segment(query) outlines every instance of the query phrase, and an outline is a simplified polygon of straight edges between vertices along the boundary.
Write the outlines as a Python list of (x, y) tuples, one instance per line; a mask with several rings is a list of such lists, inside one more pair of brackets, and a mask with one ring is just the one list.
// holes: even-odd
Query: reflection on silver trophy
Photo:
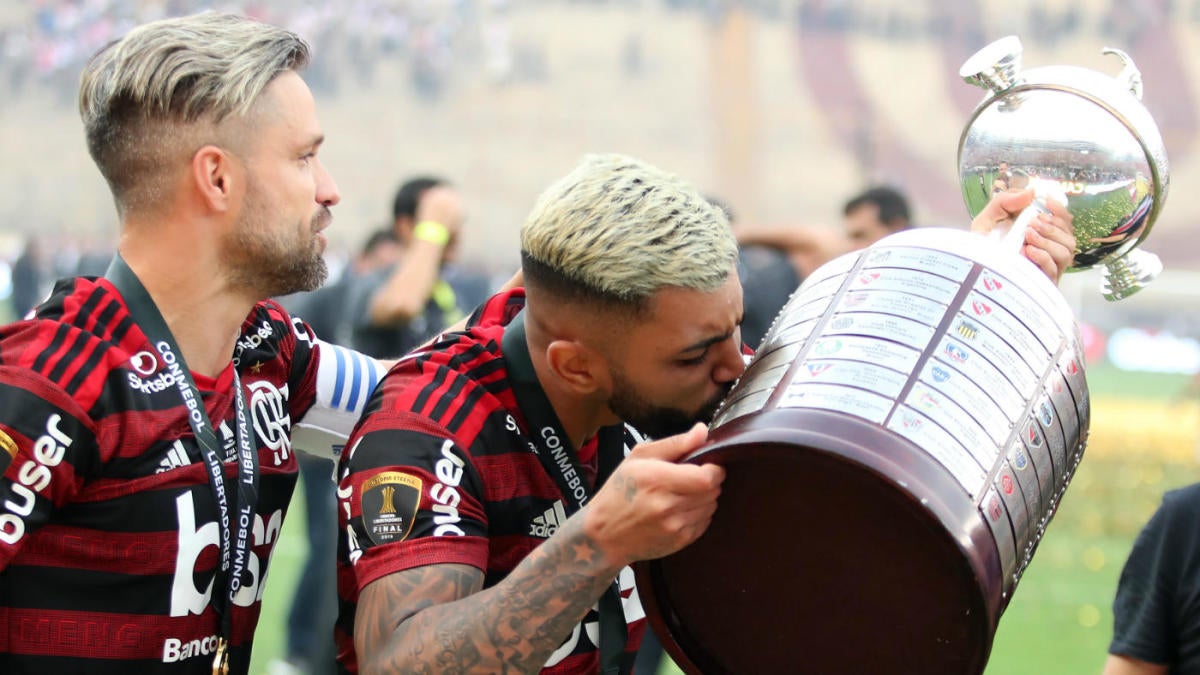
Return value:
[(1015, 35), (991, 43), (968, 60), (959, 72), (967, 81), (988, 90), (962, 134), (959, 146), (959, 173), (963, 194), (972, 215), (977, 214), (996, 190), (1034, 187), (1041, 197), (1051, 196), (1064, 202), (1073, 215), (1077, 244), (1075, 270), (1104, 266), (1103, 295), (1110, 300), (1119, 300), (1136, 292), (1163, 269), (1158, 257), (1136, 248), (1147, 236), (1165, 201), (1169, 182), (1168, 164), (1162, 139), (1152, 118), (1141, 103), (1142, 75), (1123, 51), (1105, 48), (1104, 53), (1118, 56), (1124, 67), (1116, 77), (1074, 66), (1053, 66), (1022, 70), (1022, 45)]
[(964, 76), (992, 90), (971, 117), (959, 148), (962, 191), (974, 216), (997, 191), (1032, 186), (1039, 197), (999, 240), (960, 229), (922, 228), (902, 232), (829, 262), (810, 275), (779, 313), (746, 371), (715, 415), (708, 444), (687, 459), (726, 467), (720, 505), (706, 533), (687, 549), (636, 566), (642, 603), (664, 646), (687, 673), (811, 672), (983, 673), (995, 629), (1084, 454), (1091, 408), (1079, 335), (1070, 307), (1053, 282), (1019, 253), (1026, 225), (1049, 198), (1064, 204), (1073, 214), (1077, 245), (1075, 268), (1106, 267), (1105, 293), (1111, 300), (1129, 296), (1161, 269), (1156, 258), (1137, 249), (1162, 207), (1167, 185), (1167, 162), (1156, 126), (1137, 98), (1141, 79), (1125, 55), (1125, 72), (1117, 79), (1083, 68), (1059, 66), (1020, 72), (1020, 42), (1012, 36), (984, 48), (963, 65)]

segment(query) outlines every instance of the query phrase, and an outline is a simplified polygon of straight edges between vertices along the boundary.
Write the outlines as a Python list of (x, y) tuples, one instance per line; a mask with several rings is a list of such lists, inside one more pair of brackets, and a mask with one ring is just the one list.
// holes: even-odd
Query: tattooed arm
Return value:
[(634, 561), (667, 555), (694, 541), (708, 527), (724, 473), (719, 467), (673, 463), (702, 444), (707, 432), (699, 425), (689, 433), (637, 446), (586, 508), (569, 518), (556, 534), (535, 549), (501, 583), (482, 591), (483, 573), (465, 565), (434, 565), (410, 569), (383, 577), (367, 585), (360, 593), (355, 620), (355, 646), (361, 673), (536, 673), (607, 588), (622, 567)]
[(612, 581), (621, 568), (612, 566), (582, 532), (582, 518), (576, 517), (567, 520), (562, 532), (535, 549), (503, 582), (482, 592), (483, 573), (466, 565), (430, 565), (390, 575), (368, 585), (360, 595), (355, 624), (355, 644), (363, 673), (442, 673), (497, 672), (536, 673)]

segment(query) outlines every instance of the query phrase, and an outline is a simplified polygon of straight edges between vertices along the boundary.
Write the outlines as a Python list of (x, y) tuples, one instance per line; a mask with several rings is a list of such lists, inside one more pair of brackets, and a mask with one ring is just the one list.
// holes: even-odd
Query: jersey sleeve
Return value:
[(1183, 523), (1177, 502), (1168, 495), (1162, 505), (1138, 535), (1120, 576), (1113, 604), (1114, 630), (1108, 652), (1156, 664), (1172, 663), (1178, 650), (1175, 608), (1179, 599), (1180, 574), (1183, 569), (1183, 553), (1190, 550), (1189, 542), (1195, 541), (1194, 524)]
[(359, 352), (315, 339), (316, 364), (315, 395), (312, 404), (293, 427), (293, 444), (297, 449), (320, 456), (328, 457), (339, 452), (364, 411), (371, 396), (386, 370), (381, 362)]
[(29, 369), (5, 365), (0, 367), (0, 516), (0, 571), (5, 569), (34, 531), (47, 524), (54, 512), (75, 498), (86, 476), (95, 470), (98, 457), (94, 423), (79, 406), (63, 392)]
[(354, 437), (344, 458), (339, 487), (339, 523), (348, 536), (349, 561), (353, 564), (357, 590), (386, 575), (419, 566), (434, 564), (465, 564), (487, 571), (488, 544), (482, 482), (469, 454), (427, 420), (408, 413), (375, 413)]
[(270, 303), (268, 308), (273, 320), (288, 328), (280, 345), (280, 353), (290, 354), (289, 385), (292, 389), (289, 402), (292, 421), (292, 447), (309, 454), (329, 458), (340, 452), (386, 369), (382, 363), (361, 353), (320, 340), (308, 324), (298, 317), (291, 317), (278, 304)]

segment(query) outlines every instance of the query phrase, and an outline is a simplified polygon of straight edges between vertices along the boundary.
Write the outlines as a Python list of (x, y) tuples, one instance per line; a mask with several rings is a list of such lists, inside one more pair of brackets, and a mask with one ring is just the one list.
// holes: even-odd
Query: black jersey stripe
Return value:
[(485, 392), (484, 388), (477, 386), (473, 386), (466, 394), (461, 397), (460, 405), (457, 411), (445, 425), (448, 430), (453, 433), (457, 433), (458, 431), (466, 421), (467, 417), (474, 411), (476, 405), (482, 398)]
[(93, 344), (88, 358), (64, 387), (68, 395), (75, 397), (86, 381), (93, 375), (100, 375), (103, 374), (96, 370), (96, 366), (102, 361), (109, 345), (105, 345)]
[(441, 423), (445, 424), (443, 418), (447, 413), (452, 405), (457, 403), (461, 403), (462, 393), (468, 380), (462, 377), (454, 377), (447, 388), (442, 393), (429, 415), (433, 419)]
[(40, 318), (58, 319), (63, 313), (65, 299), (74, 293), (76, 286), (76, 279), (59, 279), (54, 284), (50, 296), (35, 308), (36, 316)]
[(488, 355), (489, 351), (479, 344), (475, 344), (462, 352), (452, 357), (449, 361), (449, 365), (456, 370), (464, 370), (469, 373), (471, 369), (467, 367), (470, 363)]
[(46, 367), (51, 358), (61, 349), (66, 340), (71, 328), (65, 324), (59, 324), (52, 339), (45, 349), (38, 355), (33, 365), (33, 370), (44, 375)]
[[(138, 578), (139, 588), (156, 587), (159, 592), (144, 592), (138, 600), (139, 612), (165, 615), (169, 613), (173, 575), (147, 575), (71, 568), (69, 585), (87, 592), (73, 593), (47, 593), (44, 589), (57, 585), (61, 587), (64, 583), (64, 568), (44, 565), (23, 565), (18, 562), (9, 566), (5, 573), (10, 576), (5, 605), (22, 609), (65, 610), (84, 612), (109, 612), (118, 607), (129, 608), (128, 589), (131, 575)], [(202, 588), (213, 576), (213, 571), (202, 572), (198, 570), (196, 574)]]
[[(70, 396), (75, 396), (103, 358), (106, 351), (112, 348), (113, 344), (105, 343), (102, 349), (95, 349), (86, 362), (64, 388)], [(98, 313), (96, 323), (97, 329), (96, 334), (103, 335), (103, 329), (111, 320), (118, 310), (119, 306), (116, 301), (111, 301)]]
[[(47, 376), (51, 381), (60, 384), (67, 370), (73, 365), (87, 352), (89, 347), (88, 342), (94, 340), (93, 336), (77, 329), (76, 334), (68, 347), (59, 357), (54, 367)], [(94, 342), (90, 347), (93, 351), (96, 346)]]
[(104, 358), (104, 354), (113, 347), (105, 342), (98, 342), (92, 346), (91, 353), (84, 364), (64, 387), (68, 396), (75, 397), (92, 375), (100, 375), (96, 368)]
[(126, 313), (111, 330), (110, 337), (112, 342), (118, 344), (124, 340), (130, 329), (134, 326), (134, 322), (132, 316)]
[(75, 318), (70, 324), (82, 330), (88, 330), (88, 324), (92, 315), (106, 298), (107, 294), (97, 287), (87, 297), (78, 310)]
[(99, 336), (104, 336), (108, 325), (121, 306), (114, 300), (110, 300), (98, 314), (96, 322), (96, 330), (92, 331)]
[(499, 373), (504, 373), (506, 369), (506, 364), (501, 360), (498, 359), (483, 363), (470, 371), (470, 376), (478, 381), (489, 380), (481, 385), (490, 393), (494, 395), (507, 391), (511, 389), (511, 384), (506, 377), (493, 377)]
[(434, 375), (427, 384), (423, 387), (414, 401), (410, 411), (422, 414), (429, 400), (437, 390), (441, 388), (446, 378), (452, 372), (446, 366), (438, 364), (436, 368)]
[[(448, 366), (439, 366), (438, 378), (434, 380), (438, 386), (432, 389), (428, 388), (422, 390), (422, 396), (428, 390), (431, 398), (434, 392), (440, 391), (438, 399), (429, 415), (433, 419), (443, 423), (443, 418), (456, 403), (461, 404), (462, 393), (473, 371), (466, 366), (471, 362), (487, 356), (487, 350), (477, 343), (463, 352), (450, 358)], [(442, 388), (446, 374), (450, 372), (455, 373), (448, 387)], [(472, 399), (472, 403), (478, 401), (481, 394), (477, 393)], [(425, 404), (415, 411), (419, 412), (428, 402), (427, 398)], [(468, 374), (467, 378), (462, 375), (464, 371)], [(489, 360), (494, 363), (499, 361), (496, 359)], [(446, 426), (452, 430), (454, 427)]]
[[(462, 425), (470, 411), (470, 407), (480, 400), (485, 390), (473, 387), (466, 402), (458, 401), (467, 382), (479, 377), (503, 371), (506, 365), (502, 359), (494, 358), (496, 350), (488, 348), (496, 344), (493, 340), (488, 345), (476, 344), (450, 358), (447, 365), (438, 365), (434, 375), (419, 392), (410, 410), (420, 414), (436, 399), (428, 416), (440, 422), (457, 401), (461, 406), (447, 425), (448, 429), (455, 430)], [(418, 364), (427, 365), (431, 359), (429, 354), (424, 354), (418, 357)], [(501, 391), (509, 387), (505, 381), (498, 386)], [(474, 361), (480, 362), (472, 368), (468, 366)], [(453, 377), (447, 388), (446, 381), (448, 377)]]

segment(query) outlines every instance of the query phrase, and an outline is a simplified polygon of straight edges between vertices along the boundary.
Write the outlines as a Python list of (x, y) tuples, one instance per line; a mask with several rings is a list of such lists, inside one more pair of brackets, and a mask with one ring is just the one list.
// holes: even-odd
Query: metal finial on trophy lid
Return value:
[(1021, 82), (1022, 55), (1023, 47), (1019, 38), (1013, 34), (995, 41), (979, 50), (965, 61), (959, 72), (960, 76), (969, 83), (994, 92), (998, 94), (1005, 91)]

